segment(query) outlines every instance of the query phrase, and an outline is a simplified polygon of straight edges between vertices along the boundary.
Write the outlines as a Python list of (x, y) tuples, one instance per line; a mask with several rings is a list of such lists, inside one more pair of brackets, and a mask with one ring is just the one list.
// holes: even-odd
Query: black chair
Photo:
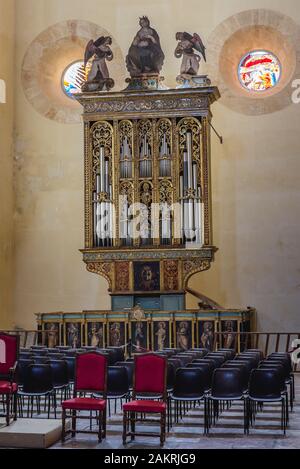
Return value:
[(18, 390), (17, 397), (18, 397), (19, 411), (21, 417), (23, 417), (23, 406), (24, 398), (28, 398), (27, 417), (28, 419), (30, 409), (29, 400), (31, 404), (31, 411), (30, 413), (32, 419), (33, 415), (33, 411), (34, 399), (36, 399), (37, 413), (41, 414), (41, 398), (45, 398), (45, 406), (48, 400), (48, 420), (50, 417), (50, 404), (51, 398), (53, 399), (54, 413), (56, 419), (56, 398), (54, 388), (52, 382), (52, 372), (49, 364), (34, 364), (28, 366), (24, 375), (23, 385), (22, 390)]
[(229, 349), (223, 348), (219, 348), (217, 352), (219, 352), (225, 354), (226, 354), (226, 356), (229, 360), (234, 359), (234, 358), (236, 354), (236, 353), (235, 349)]
[(245, 358), (244, 359), (240, 358), (241, 359), (236, 359), (228, 361), (227, 363), (237, 364), (244, 364), (246, 367), (249, 373), (249, 377), (251, 372), (251, 371), (256, 368), (256, 365), (253, 363), (254, 362)]
[(192, 364), (193, 363), (200, 363), (209, 364), (212, 370), (213, 370), (218, 367), (218, 359), (217, 361), (213, 359), (208, 358), (204, 357), (206, 358), (193, 360)]
[(222, 368), (233, 368), (241, 370), (241, 374), (243, 387), (243, 391), (244, 393), (247, 392), (248, 388), (249, 381), (251, 370), (249, 369), (245, 363), (241, 363), (237, 362), (237, 363), (230, 362), (230, 363), (227, 362), (222, 365)]
[(128, 379), (129, 385), (129, 389), (132, 390), (133, 386), (134, 365), (134, 362), (130, 361), (119, 361), (121, 362), (117, 362), (115, 366), (124, 367), (127, 369)]
[(243, 354), (239, 354), (238, 356), (237, 354), (234, 360), (242, 360), (247, 361), (250, 363), (251, 363), (253, 368), (257, 368), (257, 365), (258, 367), (260, 361), (258, 357), (256, 356)]
[(110, 346), (106, 348), (109, 350), (114, 350), (116, 355), (116, 361), (119, 362), (123, 362), (125, 359), (124, 348), (122, 347), (118, 347)]
[[(179, 416), (181, 419), (188, 409), (191, 403), (195, 405), (203, 400), (204, 400), (205, 391), (204, 386), (204, 369), (198, 368), (178, 368), (176, 373), (173, 391), (170, 395), (170, 408), (172, 407), (172, 403), (175, 403), (174, 414), (175, 423), (179, 421)], [(206, 406), (204, 409), (204, 432), (206, 427)], [(172, 408), (170, 413), (171, 421), (172, 426)]]
[(247, 352), (252, 352), (250, 353), (254, 352), (258, 353), (260, 357), (260, 360), (263, 360), (264, 359), (264, 355), (263, 351), (259, 349), (255, 349), (251, 348), (252, 349), (245, 349), (244, 352), (249, 353)]
[(76, 356), (78, 352), (74, 349), (69, 349), (71, 350), (65, 350), (64, 353), (66, 357), (76, 357)]
[(19, 359), (31, 359), (34, 355), (32, 351), (27, 351), (25, 352), (20, 352), (19, 355)]
[[(119, 398), (120, 400), (121, 408), (123, 399), (125, 399), (126, 403), (129, 397), (129, 384), (127, 368), (124, 366), (109, 366), (107, 369), (107, 395), (109, 416), (111, 416), (110, 402), (112, 399), (115, 403), (115, 414), (117, 411), (117, 402)], [(93, 397), (97, 398), (102, 397), (97, 394), (94, 394)]]
[(261, 410), (264, 403), (281, 403), (281, 428), (286, 435), (288, 416), (287, 393), (284, 379), (279, 371), (275, 369), (266, 369), (260, 368), (258, 369), (252, 370), (249, 384), (248, 407), (248, 412), (250, 424), (253, 425), (258, 408), (255, 404), (260, 404)]
[(65, 356), (67, 357), (64, 357), (64, 361), (67, 363), (68, 371), (68, 380), (70, 385), (73, 385), (74, 381), (75, 373), (75, 369), (76, 357), (69, 356)]
[(34, 355), (33, 354), (32, 360), (34, 360), (34, 363), (41, 364), (46, 364), (50, 363), (50, 357), (47, 355), (40, 356)]
[(204, 360), (209, 360), (207, 359), (214, 361), (215, 365), (215, 367), (221, 367), (224, 362), (227, 360), (225, 358), (222, 354), (222, 356), (214, 354), (209, 354), (205, 356)]
[(65, 352), (70, 350), (72, 349), (68, 346), (56, 346), (55, 350), (57, 350), (59, 352)]
[(32, 349), (32, 352), (34, 356), (46, 356), (48, 355), (48, 351), (47, 349), (39, 348), (37, 349)]
[(179, 358), (184, 365), (185, 367), (189, 362), (190, 364), (193, 360), (193, 356), (191, 355), (183, 354), (179, 354), (174, 357)]
[(206, 348), (194, 348), (190, 350), (192, 351), (196, 351), (201, 353), (202, 355), (202, 356), (206, 355), (212, 351)]
[(203, 370), (203, 375), (202, 377), (204, 390), (206, 394), (211, 388), (211, 382), (214, 369), (214, 368), (209, 362), (205, 363), (197, 363), (193, 362), (189, 364), (188, 363), (187, 368), (195, 368)]
[(52, 382), (56, 395), (60, 395), (60, 399), (64, 398), (64, 400), (70, 397), (69, 377), (68, 372), (68, 366), (66, 361), (62, 360), (50, 360), (50, 366), (52, 373)]
[(234, 401), (243, 401), (244, 433), (247, 434), (249, 425), (248, 422), (248, 418), (246, 402), (243, 386), (243, 378), (241, 370), (236, 368), (228, 368), (224, 367), (214, 370), (213, 374), (211, 392), (206, 396), (208, 417), (206, 421), (207, 423), (206, 433), (208, 434), (213, 421), (214, 425), (215, 424), (220, 415), (220, 404), (231, 403)]
[(280, 357), (270, 356), (262, 362), (260, 363), (267, 363), (270, 365), (274, 364), (275, 365), (279, 365), (283, 366), (286, 385), (289, 385), (290, 389), (290, 400), (291, 410), (293, 410), (293, 402), (295, 398), (295, 388), (294, 375), (291, 370), (291, 363), (288, 358), (284, 357)]
[(34, 363), (35, 362), (31, 359), (19, 359), (18, 362), (16, 370), (16, 378), (18, 385), (18, 386), (20, 389), (23, 385), (27, 369), (29, 365), (33, 365)]
[(65, 356), (63, 353), (51, 352), (49, 352), (47, 356), (48, 356), (50, 360), (63, 360)]
[(170, 363), (174, 365), (175, 369), (182, 367), (183, 364), (181, 360), (178, 358), (172, 356), (172, 358), (168, 358), (168, 363)]

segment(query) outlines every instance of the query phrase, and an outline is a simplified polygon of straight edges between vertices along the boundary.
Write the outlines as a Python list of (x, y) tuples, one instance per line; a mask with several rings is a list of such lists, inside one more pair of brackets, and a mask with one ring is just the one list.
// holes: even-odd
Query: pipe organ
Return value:
[(210, 167), (210, 136), (211, 106), (219, 97), (218, 89), (210, 85), (192, 89), (160, 90), (134, 90), (106, 93), (83, 93), (76, 96), (84, 109), (85, 161), (85, 245), (83, 251), (83, 258), (88, 270), (102, 275), (108, 280), (111, 293), (117, 295), (157, 295), (183, 294), (189, 278), (194, 273), (208, 269), (215, 253), (212, 236)]

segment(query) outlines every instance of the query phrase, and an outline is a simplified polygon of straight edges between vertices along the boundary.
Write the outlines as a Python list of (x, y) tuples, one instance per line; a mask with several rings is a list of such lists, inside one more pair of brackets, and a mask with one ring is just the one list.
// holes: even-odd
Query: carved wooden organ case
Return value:
[(103, 276), (109, 281), (109, 290), (114, 294), (129, 294), (141, 292), (183, 293), (191, 274), (209, 269), (216, 249), (213, 245), (212, 232), (210, 167), (211, 106), (220, 96), (217, 88), (213, 87), (156, 91), (129, 91), (78, 95), (77, 99), (83, 105), (85, 161), (85, 248), (81, 251), (88, 270)]

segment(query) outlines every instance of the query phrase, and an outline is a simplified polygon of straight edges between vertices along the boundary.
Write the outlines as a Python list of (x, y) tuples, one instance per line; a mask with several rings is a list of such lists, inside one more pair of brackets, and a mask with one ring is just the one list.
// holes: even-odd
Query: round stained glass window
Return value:
[(75, 93), (81, 92), (81, 87), (87, 79), (87, 77), (91, 68), (91, 64), (89, 62), (85, 69), (83, 60), (81, 60), (73, 63), (68, 66), (63, 73), (62, 78), (62, 87), (64, 92), (68, 97), (73, 98)]
[(274, 87), (278, 84), (281, 76), (281, 65), (277, 57), (273, 54), (267, 51), (261, 50), (256, 50), (249, 53), (241, 59), (239, 66), (238, 73), (240, 81), (244, 88), (250, 91), (265, 91)]

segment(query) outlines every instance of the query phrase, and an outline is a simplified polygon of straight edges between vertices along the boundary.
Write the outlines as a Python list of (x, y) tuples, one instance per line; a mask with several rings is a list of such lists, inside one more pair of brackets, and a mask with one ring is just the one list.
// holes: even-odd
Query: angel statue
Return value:
[(90, 72), (88, 74), (87, 81), (83, 84), (82, 89), (83, 92), (88, 91), (108, 91), (114, 87), (114, 80), (109, 77), (109, 73), (106, 61), (113, 61), (113, 53), (110, 47), (112, 43), (111, 37), (107, 36), (108, 37), (101, 36), (96, 41), (90, 40), (86, 47), (84, 61), (84, 67), (86, 68), (88, 62), (93, 56), (93, 59)]
[(157, 32), (150, 25), (150, 21), (146, 16), (142, 16), (139, 21), (140, 28), (133, 41), (126, 58), (126, 65), (131, 77), (139, 77), (147, 75), (149, 76), (154, 75), (159, 75), (162, 68), (165, 57), (160, 44), (160, 39)]
[[(205, 51), (206, 49), (201, 39), (198, 34), (194, 33), (193, 36), (186, 32), (177, 32), (176, 35), (176, 40), (179, 41), (175, 51), (175, 58), (182, 58), (182, 62), (180, 72), (180, 76), (178, 77), (178, 81), (181, 81), (186, 78), (198, 76), (199, 66), (200, 68), (201, 55), (206, 62), (206, 55)], [(194, 51), (199, 51), (200, 55)]]

